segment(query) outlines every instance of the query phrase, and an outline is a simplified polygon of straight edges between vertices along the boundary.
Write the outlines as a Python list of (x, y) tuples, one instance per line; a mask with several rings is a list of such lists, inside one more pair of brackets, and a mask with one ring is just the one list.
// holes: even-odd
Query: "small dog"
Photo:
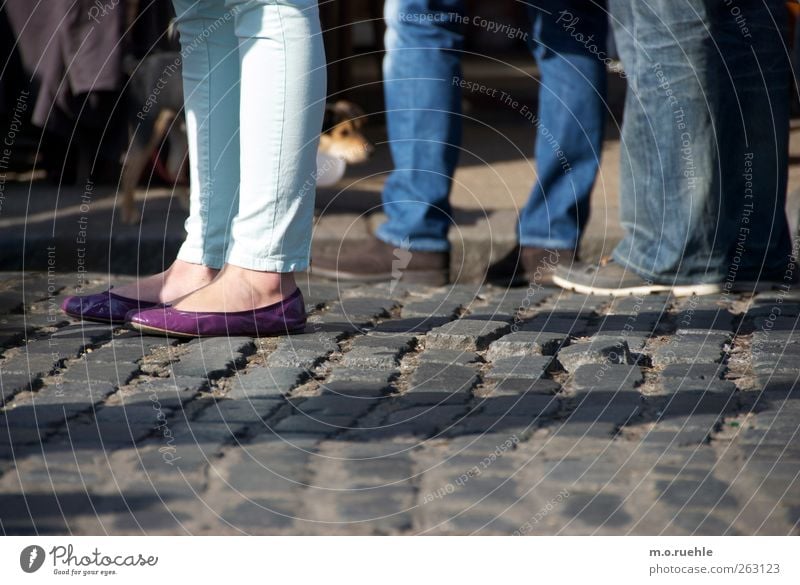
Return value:
[[(135, 202), (135, 191), (143, 172), (165, 142), (168, 146), (164, 174), (170, 177), (180, 177), (185, 171), (188, 149), (183, 111), (183, 98), (179, 52), (163, 52), (146, 57), (132, 70), (127, 90), (128, 125), (131, 133), (128, 150), (124, 158), (121, 183), (122, 199), (120, 216), (123, 223), (132, 224), (139, 222), (140, 215)], [(347, 165), (366, 162), (375, 148), (361, 131), (367, 119), (364, 111), (357, 105), (347, 101), (337, 101), (326, 106), (324, 121), (319, 150), (327, 155), (342, 159)], [(180, 198), (181, 205), (188, 208), (188, 195)], [(156, 157), (156, 166), (163, 163)]]
[(135, 203), (135, 191), (144, 170), (167, 139), (169, 148), (170, 170), (177, 176), (186, 157), (187, 148), (185, 122), (182, 114), (183, 104), (183, 95), (179, 52), (164, 52), (148, 56), (136, 65), (130, 75), (125, 97), (130, 138), (128, 149), (123, 159), (121, 184), (122, 200), (120, 216), (123, 223), (132, 224), (139, 221), (140, 214)]
[(339, 158), (350, 164), (359, 164), (367, 161), (374, 151), (374, 147), (362, 133), (367, 117), (362, 108), (352, 102), (341, 100), (326, 106), (323, 128), (320, 138), (319, 150), (327, 155)]

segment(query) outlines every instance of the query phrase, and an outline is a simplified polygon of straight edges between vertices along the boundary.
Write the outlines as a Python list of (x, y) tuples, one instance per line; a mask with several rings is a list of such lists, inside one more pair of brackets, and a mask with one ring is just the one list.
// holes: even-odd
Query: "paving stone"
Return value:
[(734, 412), (737, 408), (738, 402), (734, 394), (729, 392), (707, 392), (703, 390), (681, 390), (670, 395), (659, 402), (658, 410), (663, 416), (684, 415), (715, 415), (720, 416)]
[(369, 322), (378, 317), (388, 317), (390, 313), (399, 304), (395, 300), (386, 298), (370, 297), (354, 297), (340, 300), (332, 305), (328, 315), (334, 317), (338, 316), (346, 320), (355, 324), (361, 324)]
[(403, 353), (413, 348), (416, 344), (417, 336), (410, 334), (372, 333), (366, 335), (357, 337), (353, 342), (352, 349), (377, 349), (392, 350), (398, 353)]
[(222, 337), (218, 338), (203, 338), (193, 340), (187, 344), (187, 353), (182, 356), (178, 362), (172, 365), (172, 372), (174, 376), (186, 376), (203, 377), (214, 379), (225, 375), (234, 369), (244, 364), (244, 358), (254, 350), (253, 338), (233, 337)]
[(433, 329), (425, 338), (425, 348), (473, 351), (485, 349), (490, 342), (507, 332), (509, 327), (507, 323), (501, 321), (481, 320), (461, 319)]
[(68, 409), (54, 405), (38, 405), (34, 403), (18, 405), (12, 408), (8, 408), (0, 413), (0, 426), (5, 427), (24, 427), (45, 429), (51, 427), (63, 425), (67, 419), (76, 414), (75, 410)]
[(60, 375), (64, 383), (81, 383), (85, 384), (94, 383), (101, 383), (111, 382), (118, 386), (122, 386), (131, 380), (139, 369), (138, 365), (128, 362), (121, 363), (88, 361), (84, 359), (81, 359), (70, 363), (66, 371)]
[(707, 364), (720, 363), (723, 357), (723, 345), (728, 342), (729, 337), (694, 335), (683, 335), (685, 336), (672, 338), (665, 344), (652, 350), (652, 361), (654, 366), (665, 366), (673, 364), (686, 364), (703, 363)]
[(302, 401), (294, 407), (294, 411), (300, 414), (307, 414), (316, 417), (319, 415), (329, 415), (359, 417), (363, 415), (371, 409), (383, 403), (386, 399), (384, 398), (341, 396), (327, 394), (308, 398)]
[(227, 396), (232, 399), (272, 398), (277, 399), (288, 393), (303, 380), (309, 376), (309, 372), (302, 368), (256, 366), (247, 368), (244, 372), (232, 379), (230, 391)]
[(659, 325), (659, 315), (650, 313), (641, 313), (637, 314), (627, 314), (603, 315), (597, 318), (595, 322), (591, 323), (588, 328), (588, 332), (594, 335), (600, 334), (612, 336), (629, 335), (634, 335), (646, 337), (654, 331)]
[(0, 370), (0, 404), (7, 403), (12, 397), (21, 392), (34, 390), (40, 384), (36, 379), (31, 380), (30, 376), (22, 373), (16, 374), (6, 374)]
[(642, 407), (635, 397), (627, 393), (612, 393), (592, 392), (585, 395), (579, 395), (574, 400), (574, 407), (568, 416), (568, 422), (613, 423), (617, 425), (631, 424), (638, 419), (642, 411)]
[(148, 335), (144, 333), (128, 330), (130, 331), (124, 331), (114, 336), (112, 340), (103, 347), (118, 349), (127, 348), (138, 348), (145, 354), (150, 352), (157, 348), (163, 348), (176, 346), (180, 341), (179, 339)]
[(637, 366), (631, 366), (620, 364), (587, 364), (579, 367), (575, 370), (572, 381), (575, 387), (579, 389), (598, 388), (604, 388), (614, 390), (631, 390), (638, 386), (643, 380), (642, 370)]
[(757, 374), (766, 374), (770, 375), (781, 374), (797, 374), (799, 370), (798, 367), (799, 359), (793, 356), (765, 356), (761, 355), (753, 360), (753, 368)]
[(735, 327), (737, 316), (722, 308), (714, 308), (705, 310), (685, 311), (676, 315), (675, 320), (678, 326), (676, 335), (695, 334), (704, 335), (710, 332), (731, 332)]
[(330, 395), (350, 397), (377, 397), (384, 396), (391, 391), (391, 385), (386, 381), (354, 381), (340, 380), (338, 381), (330, 381), (323, 384), (322, 391), (322, 395)]
[(388, 386), (390, 381), (395, 378), (399, 373), (398, 369), (380, 368), (346, 367), (337, 365), (329, 373), (326, 383), (338, 383), (342, 382), (347, 383), (371, 383), (379, 385)]
[(163, 417), (163, 412), (161, 413), (151, 405), (140, 404), (112, 406), (106, 406), (98, 409), (94, 414), (94, 420), (99, 424), (116, 424), (131, 427), (143, 427), (148, 430), (158, 425), (160, 420), (159, 416)]
[(459, 299), (438, 298), (433, 299), (427, 299), (409, 302), (404, 304), (401, 313), (402, 318), (423, 317), (435, 317), (452, 318), (458, 310), (463, 306)]
[(669, 394), (682, 393), (687, 393), (696, 396), (706, 393), (711, 394), (725, 394), (729, 396), (737, 390), (736, 385), (730, 381), (715, 379), (703, 380), (687, 378), (686, 379), (674, 378), (665, 378), (660, 380), (660, 386), (663, 391)]
[[(50, 334), (48, 338), (40, 341), (37, 345), (40, 351), (47, 351), (47, 348), (58, 348), (58, 353), (70, 354), (71, 358), (79, 354), (87, 347), (106, 343), (112, 339), (114, 330), (112, 326), (103, 324), (86, 322), (81, 324), (64, 327)], [(32, 344), (28, 344), (28, 351), (31, 351)]]
[(286, 349), (282, 349), (271, 353), (266, 360), (266, 365), (271, 368), (283, 368), (312, 370), (319, 364), (326, 359), (326, 355), (313, 350), (303, 349), (298, 350)]
[(554, 355), (558, 350), (569, 341), (569, 337), (565, 335), (530, 331), (518, 331), (504, 336), (491, 343), (487, 356), (487, 360), (492, 361), (503, 358), (526, 355)]
[(320, 355), (325, 355), (334, 351), (338, 351), (339, 347), (336, 339), (337, 335), (324, 332), (316, 332), (290, 335), (279, 339), (275, 345), (275, 351), (308, 351), (317, 353)]
[(583, 492), (574, 492), (570, 491), (563, 503), (564, 508), (563, 513), (567, 518), (574, 518), (586, 525), (594, 527), (617, 528), (624, 526), (632, 520), (630, 514), (626, 512), (623, 499), (619, 496), (614, 494)]
[(109, 381), (88, 384), (84, 382), (72, 383), (62, 382), (44, 386), (37, 391), (32, 399), (38, 404), (76, 405), (82, 409), (90, 408), (94, 404), (101, 401), (115, 391), (115, 384)]
[(8, 358), (3, 363), (1, 368), (3, 376), (8, 376), (14, 374), (24, 376), (31, 380), (44, 377), (55, 370), (64, 360), (59, 358), (58, 354), (48, 353), (41, 354), (37, 353), (28, 354), (24, 352)]
[(477, 384), (478, 378), (474, 369), (468, 366), (450, 365), (443, 365), (431, 363), (424, 363), (419, 365), (413, 375), (409, 392), (413, 393), (418, 392), (468, 393)]
[(584, 317), (574, 317), (543, 315), (539, 315), (534, 318), (520, 325), (519, 330), (527, 332), (535, 332), (543, 334), (550, 334), (575, 338), (581, 337), (587, 332), (588, 316)]
[(430, 436), (457, 423), (468, 411), (463, 407), (454, 405), (442, 405), (433, 407), (418, 407), (396, 411), (389, 416), (385, 423), (385, 427), (393, 427), (392, 431), (399, 435)]
[(285, 529), (292, 526), (294, 517), (300, 512), (298, 504), (271, 498), (254, 498), (226, 507), (220, 514), (223, 520), (233, 526), (250, 534), (268, 534), (278, 530)]
[(302, 415), (292, 415), (280, 421), (273, 427), (275, 432), (280, 434), (289, 433), (293, 433), (321, 435), (334, 435), (349, 428), (352, 422), (352, 417), (347, 416), (331, 417), (325, 422), (313, 419), (308, 416)]
[(661, 416), (658, 420), (655, 429), (649, 432), (643, 439), (652, 442), (662, 442), (667, 441), (672, 442), (678, 446), (687, 445), (697, 445), (707, 442), (708, 438), (719, 428), (719, 416), (706, 414), (687, 415), (681, 412), (674, 415)]
[(439, 349), (426, 349), (418, 355), (418, 363), (423, 364), (456, 365), (466, 365), (477, 362), (480, 358), (476, 353), (469, 351)]
[(514, 378), (509, 377), (499, 380), (492, 390), (490, 396), (518, 395), (523, 394), (538, 394), (551, 395), (557, 393), (561, 388), (559, 384), (552, 380), (535, 380), (528, 378)]
[(432, 317), (414, 317), (410, 318), (392, 319), (379, 323), (367, 331), (368, 334), (395, 335), (409, 335), (420, 336), (435, 328), (450, 322), (450, 318)]
[(560, 408), (560, 401), (551, 396), (530, 394), (522, 396), (505, 396), (491, 397), (480, 402), (480, 415), (495, 415), (532, 417), (544, 417), (556, 415)]
[(669, 481), (660, 481), (655, 484), (659, 493), (658, 500), (670, 506), (693, 508), (697, 507), (718, 509), (735, 508), (737, 504), (736, 500), (730, 492), (727, 484), (711, 476), (701, 481), (695, 481), (680, 479)]
[(614, 436), (617, 429), (618, 423), (611, 421), (601, 420), (597, 417), (587, 417), (588, 420), (578, 420), (571, 417), (562, 423), (553, 425), (547, 427), (552, 437), (566, 439), (573, 447), (576, 439), (593, 442), (598, 441), (610, 441)]
[(671, 519), (672, 524), (685, 530), (693, 536), (736, 536), (741, 533), (729, 522), (718, 517), (710, 514), (705, 510), (699, 512), (691, 509), (684, 509), (678, 511)]
[(414, 493), (412, 489), (399, 486), (387, 486), (377, 490), (371, 490), (366, 493), (357, 492), (353, 493), (343, 492), (336, 493), (325, 505), (329, 510), (329, 514), (339, 522), (353, 523), (363, 531), (373, 534), (387, 534), (408, 529), (411, 525), (412, 520), (410, 514), (401, 512), (410, 508)]
[(351, 460), (342, 462), (343, 471), (351, 478), (348, 482), (348, 487), (355, 488), (371, 487), (410, 480), (414, 474), (413, 462), (405, 456), (392, 456), (375, 459)]
[(728, 368), (723, 364), (684, 363), (669, 364), (659, 375), (664, 378), (673, 378), (697, 380), (710, 380), (723, 378)]
[(580, 366), (588, 364), (627, 364), (632, 362), (631, 354), (627, 342), (624, 338), (613, 336), (609, 337), (603, 336), (598, 336), (587, 342), (577, 343), (561, 349), (557, 355), (558, 361), (567, 372), (575, 372)]
[(351, 368), (375, 369), (384, 370), (393, 370), (399, 366), (399, 352), (396, 350), (383, 349), (379, 348), (359, 347), (351, 350), (344, 354), (341, 362), (344, 367)]
[(488, 379), (497, 379), (510, 378), (538, 380), (546, 377), (547, 373), (553, 362), (553, 358), (548, 356), (515, 356), (517, 357), (501, 358), (493, 361), (489, 370), (485, 376)]
[(673, 299), (668, 295), (655, 294), (644, 297), (637, 297), (635, 296), (614, 298), (607, 311), (610, 314), (652, 312), (659, 314), (667, 311), (671, 308)]
[(393, 398), (393, 401), (397, 408), (406, 408), (419, 406), (450, 405), (463, 405), (469, 403), (472, 397), (471, 393), (467, 391), (455, 391), (449, 392), (437, 390), (412, 389), (406, 393)]

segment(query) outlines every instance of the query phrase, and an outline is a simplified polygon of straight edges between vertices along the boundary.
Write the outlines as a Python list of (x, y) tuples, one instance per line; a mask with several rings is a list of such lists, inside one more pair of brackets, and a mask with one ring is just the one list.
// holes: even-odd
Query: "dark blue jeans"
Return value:
[[(445, 251), (449, 247), (447, 235), (451, 220), (449, 196), (461, 142), (461, 58), (464, 26), (488, 27), (479, 15), (465, 15), (463, 0), (388, 0), (384, 6), (387, 26), (384, 80), (390, 145), (395, 167), (385, 186), (382, 199), (388, 219), (377, 231), (378, 238), (394, 245), (421, 251)], [(539, 178), (519, 219), (519, 242), (526, 246), (563, 249), (575, 249), (589, 214), (589, 198), (599, 164), (605, 117), (606, 70), (604, 61), (607, 18), (605, 11), (584, 0), (545, 0), (530, 8), (532, 36), (526, 32), (541, 73), (538, 112), (520, 112), (520, 124), (529, 124), (537, 134), (535, 153)]]
[(725, 3), (721, 0), (609, 0), (615, 38), (629, 82), (622, 136), (621, 216), (626, 235), (613, 254), (616, 260), (655, 282), (679, 284), (752, 280), (785, 269), (790, 247), (785, 205), (787, 174), (790, 61), (783, 45), (786, 10), (782, 0)]

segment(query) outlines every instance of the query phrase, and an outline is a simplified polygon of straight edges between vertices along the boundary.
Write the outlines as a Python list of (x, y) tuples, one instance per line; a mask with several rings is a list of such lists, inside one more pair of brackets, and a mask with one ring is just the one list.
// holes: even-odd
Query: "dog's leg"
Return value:
[(171, 122), (175, 117), (175, 113), (170, 111), (163, 111), (158, 114), (149, 136), (145, 136), (147, 125), (141, 125), (134, 134), (130, 143), (122, 174), (122, 198), (121, 221), (126, 224), (134, 224), (140, 220), (141, 215), (137, 208), (135, 200), (135, 192), (142, 174), (154, 151), (162, 142)]

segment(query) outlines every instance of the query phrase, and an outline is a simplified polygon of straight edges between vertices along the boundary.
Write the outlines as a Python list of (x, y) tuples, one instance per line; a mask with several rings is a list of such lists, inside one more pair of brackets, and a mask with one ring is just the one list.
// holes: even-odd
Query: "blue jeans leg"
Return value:
[(449, 196), (461, 141), (461, 92), (457, 82), (461, 79), (460, 54), (463, 44), (461, 22), (464, 12), (463, 0), (388, 0), (385, 5), (386, 35), (386, 56), (384, 62), (384, 85), (389, 139), (394, 166), (383, 190), (383, 207), (388, 219), (377, 231), (376, 235), (385, 242), (411, 250), (437, 252), (449, 249), (447, 235), (451, 220)]
[(722, 13), (715, 37), (721, 48), (720, 84), (721, 112), (726, 117), (720, 125), (720, 144), (723, 167), (728, 169), (721, 178), (729, 234), (735, 234), (728, 243), (728, 253), (726, 282), (759, 280), (767, 276), (781, 275), (786, 269), (791, 246), (785, 210), (788, 168), (789, 103), (791, 72), (791, 62), (784, 45), (786, 10), (782, 0), (770, 0), (765, 3), (740, 3), (735, 14), (729, 9)]
[(532, 49), (541, 74), (538, 113), (522, 112), (535, 128), (537, 136), (535, 151), (538, 180), (520, 216), (519, 227), (519, 242), (525, 246), (556, 249), (576, 249), (582, 232), (589, 216), (589, 199), (599, 166), (605, 123), (607, 13), (602, 6), (580, 0), (565, 1), (543, 1), (529, 9), (534, 32)]
[[(724, 3), (711, 0), (697, 0), (688, 5), (668, 0), (637, 2), (610, 0), (611, 13), (615, 18), (615, 36), (629, 81), (623, 130), (620, 205), (625, 237), (613, 254), (616, 260), (655, 282), (681, 284), (724, 281), (744, 227), (763, 240), (746, 251), (747, 259), (779, 257), (787, 245), (784, 209), (786, 161), (784, 132), (788, 125), (785, 84), (789, 76), (776, 48), (782, 33), (781, 1), (769, 0), (771, 17), (763, 3), (750, 9), (753, 26), (766, 28), (749, 38), (736, 28), (736, 17)], [(746, 182), (742, 175), (752, 162), (753, 185), (757, 185), (758, 210), (746, 215)]]
[(714, 47), (709, 28), (711, 18), (708, 1), (695, 2), (692, 11), (683, 3), (661, 0), (646, 3), (610, 0), (610, 8), (615, 20), (615, 36), (629, 84), (622, 135), (620, 186), (621, 221), (626, 234), (614, 253), (615, 259), (643, 276), (658, 282), (714, 282), (719, 280), (718, 267), (725, 261), (725, 251), (715, 238), (721, 214), (719, 159), (714, 131), (716, 79), (713, 73)]

